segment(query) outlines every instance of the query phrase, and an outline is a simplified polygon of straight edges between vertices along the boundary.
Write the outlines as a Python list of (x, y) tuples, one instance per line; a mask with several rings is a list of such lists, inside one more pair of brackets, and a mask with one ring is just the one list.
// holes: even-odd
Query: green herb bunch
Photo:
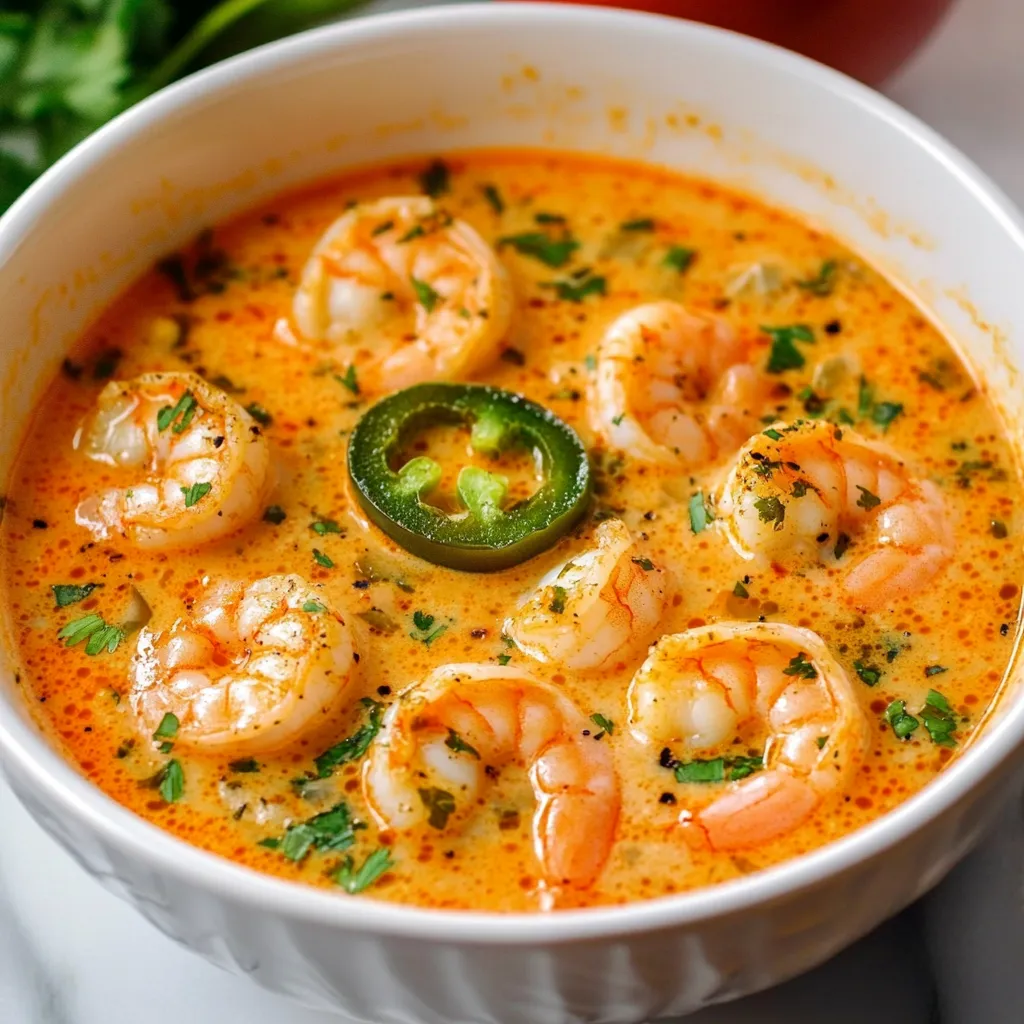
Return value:
[(0, 4), (0, 212), (6, 209), (37, 176), (90, 133), (133, 104), (187, 72), (243, 50), (302, 29), (360, 5), (364, 0), (223, 0), (219, 3), (184, 2), (172, 4), (166, 0), (46, 0)]

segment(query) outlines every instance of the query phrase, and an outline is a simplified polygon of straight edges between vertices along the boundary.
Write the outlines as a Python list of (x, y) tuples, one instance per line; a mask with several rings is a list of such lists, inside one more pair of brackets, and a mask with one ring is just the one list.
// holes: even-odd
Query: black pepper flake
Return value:
[(355, 580), (353, 584), (353, 587), (360, 590), (364, 590), (368, 588), (370, 584), (370, 581), (365, 579)]
[(677, 798), (672, 792), (664, 792), (659, 796), (659, 801), (661, 804), (674, 805), (677, 803)]
[(378, 695), (383, 696), (387, 696), (391, 694), (391, 687), (387, 685), (382, 685), (377, 688)]
[(48, 524), (45, 520), (39, 519), (34, 519), (32, 524), (33, 528), (42, 530), (48, 528)]
[(486, 628), (475, 628), (470, 631), (470, 636), (475, 639), (481, 639), (486, 638), (488, 632)]
[(833, 319), (824, 325), (824, 331), (828, 334), (832, 335), (839, 334), (842, 330), (841, 322), (837, 319)]
[(999, 631), (1001, 636), (1005, 636), (1009, 635), (1010, 628), (1008, 623), (1002, 623)]

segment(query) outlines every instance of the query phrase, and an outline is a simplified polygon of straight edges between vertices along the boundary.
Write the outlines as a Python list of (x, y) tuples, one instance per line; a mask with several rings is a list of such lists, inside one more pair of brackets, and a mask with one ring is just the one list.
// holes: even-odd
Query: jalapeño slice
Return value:
[[(575, 431), (548, 410), (512, 392), (480, 384), (433, 382), (412, 386), (382, 399), (365, 413), (352, 433), (348, 451), (348, 470), (362, 508), (380, 529), (410, 552), (433, 563), (467, 571), (494, 571), (520, 563), (550, 547), (580, 519), (587, 506), (592, 480), (586, 451)], [(442, 477), (442, 468), (432, 459), (420, 456), (396, 466), (395, 459), (417, 433), (442, 423), (470, 426), (470, 445), (478, 452), (493, 455), (518, 446), (533, 453), (542, 468), (543, 482), (530, 498), (510, 505), (504, 503), (506, 484), (503, 478), (474, 466), (464, 466), (458, 476), (457, 488), (461, 509), (451, 514), (427, 501)]]

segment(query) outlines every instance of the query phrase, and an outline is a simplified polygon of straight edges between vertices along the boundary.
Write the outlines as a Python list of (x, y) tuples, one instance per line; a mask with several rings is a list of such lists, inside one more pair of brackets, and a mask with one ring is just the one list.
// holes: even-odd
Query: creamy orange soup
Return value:
[[(622, 903), (723, 882), (819, 848), (888, 812), (932, 780), (976, 734), (1000, 689), (1020, 615), (1024, 518), (1016, 460), (995, 410), (948, 342), (890, 282), (831, 238), (744, 195), (646, 167), (519, 152), (469, 155), (362, 171), (280, 198), (211, 230), (140, 278), (86, 330), (39, 404), (7, 486), (2, 532), (6, 615), (25, 697), (83, 774), (121, 804), (185, 841), (260, 871), (328, 890), (423, 906), (518, 911)], [(487, 574), (442, 567), (409, 552), (368, 519), (347, 472), (347, 446), (358, 421), (387, 392), (431, 378), (480, 381), (530, 398), (577, 432), (590, 458), (590, 494), (538, 555)], [(438, 476), (418, 496), (447, 517), (506, 516), (541, 486), (546, 472), (528, 445), (480, 446), (465, 420), (415, 429), (388, 458), (395, 472), (415, 457)], [(478, 468), (475, 512), (457, 492), (464, 466)], [(369, 200), (428, 192), (435, 202), (393, 209)], [(350, 225), (315, 256), (319, 236), (347, 211)]]

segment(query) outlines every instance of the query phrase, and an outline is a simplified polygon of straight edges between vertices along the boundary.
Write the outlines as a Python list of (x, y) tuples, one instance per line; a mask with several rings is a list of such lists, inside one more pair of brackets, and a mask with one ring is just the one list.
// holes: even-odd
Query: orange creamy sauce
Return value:
[[(351, 200), (419, 192), (423, 163), (366, 171), (288, 195), (215, 228), (194, 300), (183, 302), (166, 272), (142, 275), (85, 333), (40, 403), (8, 485), (2, 536), (6, 611), (27, 699), (83, 773), (122, 804), (178, 837), (247, 866), (342, 893), (333, 878), (343, 854), (312, 852), (299, 864), (257, 843), (343, 801), (366, 826), (350, 851), (357, 863), (384, 843), (394, 863), (367, 895), (426, 906), (510, 910), (628, 902), (721, 882), (815, 849), (879, 817), (929, 782), (977, 729), (1001, 685), (1020, 613), (1024, 519), (1013, 454), (995, 411), (945, 339), (884, 278), (829, 238), (775, 210), (716, 186), (636, 166), (515, 152), (452, 158), (444, 208), (472, 225), (493, 245), (504, 235), (540, 230), (536, 214), (560, 214), (580, 247), (562, 271), (505, 247), (499, 253), (514, 282), (516, 306), (504, 353), (478, 379), (523, 393), (571, 423), (591, 449), (598, 486), (591, 515), (552, 549), (527, 563), (483, 578), (420, 562), (365, 525), (349, 492), (345, 469), (346, 437), (369, 403), (338, 382), (347, 367), (273, 339), (312, 245)], [(957, 552), (946, 570), (924, 589), (877, 612), (861, 613), (843, 601), (840, 569), (750, 571), (717, 529), (692, 532), (688, 504), (695, 491), (711, 492), (722, 465), (692, 473), (654, 468), (597, 446), (585, 412), (591, 361), (604, 328), (624, 309), (663, 297), (721, 318), (755, 343), (762, 366), (771, 344), (759, 325), (807, 324), (816, 342), (798, 344), (806, 365), (773, 377), (774, 391), (759, 416), (792, 420), (816, 412), (851, 417), (866, 437), (882, 438), (854, 372), (830, 380), (824, 365), (842, 355), (859, 362), (877, 401), (903, 404), (883, 438), (906, 456), (912, 471), (939, 484), (953, 518)], [(545, 572), (586, 546), (598, 520), (612, 512), (628, 523), (646, 556), (671, 573), (674, 595), (658, 629), (667, 634), (724, 618), (786, 622), (816, 630), (851, 676), (875, 737), (853, 787), (787, 836), (732, 853), (690, 848), (677, 827), (681, 811), (708, 803), (709, 784), (681, 783), (627, 730), (626, 689), (644, 651), (591, 676), (541, 665), (502, 643), (502, 621)], [(504, 767), (476, 809), (453, 818), (447, 829), (378, 834), (362, 798), (358, 762), (314, 782), (313, 758), (366, 720), (358, 696), (388, 701), (435, 667), (454, 662), (495, 663), (502, 657), (563, 689), (586, 714), (602, 713), (616, 728), (596, 741), (611, 747), (622, 786), (622, 814), (608, 864), (592, 888), (544, 897), (531, 835), (532, 794), (524, 769)], [(352, 625), (360, 658), (356, 688), (338, 716), (285, 751), (257, 757), (258, 772), (232, 771), (232, 758), (167, 752), (132, 720), (125, 681), (136, 637), (96, 657), (56, 639), (61, 626), (92, 611), (123, 622), (134, 587), (152, 610), (151, 629), (166, 628), (200, 596), (207, 581), (297, 571), (315, 584)], [(94, 543), (72, 514), (79, 501), (121, 479), (75, 450), (73, 441), (108, 376), (123, 380), (154, 370), (191, 370), (266, 410), (277, 483), (267, 502), (285, 510), (284, 522), (257, 521), (225, 540), (170, 553), (138, 551), (121, 539)], [(881, 715), (895, 698), (917, 712), (932, 687), (948, 698), (958, 720), (954, 749), (935, 744), (923, 726), (899, 741)], [(569, 303), (542, 285), (585, 265), (606, 279), (606, 293)], [(168, 804), (149, 780), (174, 756), (185, 779), (181, 800)], [(55, 610), (52, 584), (103, 584), (81, 603)], [(503, 467), (516, 495), (532, 490), (530, 461), (512, 454)], [(465, 464), (465, 436), (438, 430), (428, 446)], [(416, 610), (448, 628), (428, 646), (413, 635)], [(821, 294), (795, 283), (815, 278), (826, 260), (836, 265)], [(663, 265), (672, 245), (695, 251), (686, 270)], [(882, 671), (876, 686), (857, 680), (854, 661)], [(310, 524), (335, 519), (342, 532), (319, 536)], [(493, 184), (505, 203), (500, 215), (484, 195)], [(315, 563), (314, 547), (329, 555), (333, 569)], [(655, 225), (627, 231), (620, 225), (649, 218)]]

